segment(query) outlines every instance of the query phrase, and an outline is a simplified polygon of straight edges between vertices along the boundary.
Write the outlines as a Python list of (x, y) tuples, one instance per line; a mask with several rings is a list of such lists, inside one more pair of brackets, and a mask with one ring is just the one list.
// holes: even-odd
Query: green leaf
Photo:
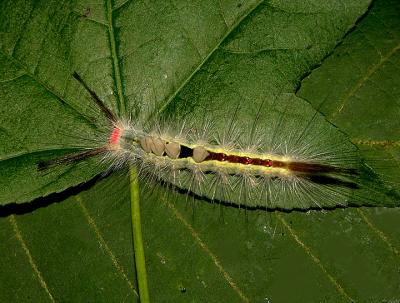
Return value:
[[(365, 8), (369, 1), (355, 1), (348, 5), (340, 4), (336, 6), (291, 4), (283, 2), (261, 3), (254, 2), (238, 3), (228, 1), (217, 5), (203, 1), (196, 4), (176, 3), (147, 5), (143, 3), (116, 3), (112, 9), (108, 1), (104, 5), (81, 2), (75, 5), (68, 2), (62, 4), (38, 2), (23, 4), (19, 7), (11, 2), (3, 2), (1, 31), (5, 37), (1, 39), (2, 113), (1, 133), (5, 143), (0, 152), (0, 169), (6, 173), (0, 180), (0, 203), (23, 202), (60, 191), (88, 180), (105, 169), (96, 165), (96, 161), (67, 167), (59, 167), (48, 174), (37, 171), (38, 160), (53, 158), (89, 144), (102, 133), (93, 126), (105, 126), (105, 118), (91, 103), (88, 94), (70, 75), (76, 70), (113, 110), (131, 113), (135, 118), (140, 110), (142, 119), (155, 111), (160, 112), (168, 104), (179, 106), (172, 113), (177, 116), (195, 108), (199, 104), (205, 107), (213, 103), (226, 107), (229, 100), (253, 102), (253, 110), (261, 100), (278, 98), (294, 91), (301, 77), (322, 59), (335, 46)], [(287, 35), (289, 30), (295, 28), (296, 34)], [(321, 31), (314, 31), (314, 27), (320, 27)], [(202, 85), (196, 85), (199, 78)], [(335, 15), (331, 11), (342, 12)]]
[(400, 172), (399, 168), (400, 158), (400, 102), (400, 81), (398, 75), (398, 69), (400, 57), (400, 20), (399, 15), (400, 3), (396, 1), (377, 1), (368, 17), (363, 20), (324, 63), (302, 82), (298, 95), (308, 100), (313, 106), (326, 115), (327, 119), (349, 135), (354, 144), (360, 148), (369, 164), (394, 188), (400, 189)]
[[(114, 12), (109, 11), (110, 3), (79, 4), (38, 2), (16, 6), (3, 2), (1, 7), (2, 83), (1, 132), (4, 139), (0, 155), (2, 169), (0, 198), (2, 202), (22, 202), (81, 183), (102, 170), (89, 163), (63, 171), (56, 171), (44, 181), (36, 173), (37, 158), (50, 158), (65, 133), (89, 137), (94, 130), (92, 119), (103, 119), (97, 109), (91, 107), (87, 94), (71, 80), (70, 74), (74, 69), (81, 73), (115, 111), (124, 111), (124, 103), (130, 113), (148, 107), (148, 113), (161, 112), (183, 114), (214, 100), (225, 99), (224, 106), (229, 98), (241, 99), (231, 89), (238, 89), (247, 102), (294, 93), (303, 76), (328, 55), (367, 8), (369, 1), (328, 2), (280, 1), (241, 4), (235, 2), (163, 3), (132, 2), (114, 3)], [(153, 195), (142, 193), (142, 215), (151, 301), (193, 302), (337, 302), (398, 300), (399, 258), (398, 209), (373, 208), (283, 213), (279, 212), (244, 211), (195, 200), (157, 186)], [(2, 251), (0, 285), (1, 301), (28, 301), (117, 302), (138, 300), (131, 245), (128, 186), (126, 171), (82, 188), (87, 190), (71, 196), (64, 194), (36, 200), (29, 205), (9, 205), (0, 209), (3, 215), (16, 213), (0, 220)], [(360, 26), (377, 10), (374, 5)], [(73, 140), (62, 142), (63, 146), (78, 144)], [(382, 1), (384, 7), (390, 8), (390, 3)], [(70, 151), (61, 148), (58, 154)], [(228, 78), (232, 83), (220, 83)]]

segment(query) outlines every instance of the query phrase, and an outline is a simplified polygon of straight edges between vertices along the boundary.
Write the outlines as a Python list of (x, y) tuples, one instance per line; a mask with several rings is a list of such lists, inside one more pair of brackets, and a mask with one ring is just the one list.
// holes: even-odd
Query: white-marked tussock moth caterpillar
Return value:
[(40, 170), (56, 164), (76, 161), (90, 157), (102, 155), (102, 160), (110, 162), (110, 167), (119, 168), (128, 163), (137, 165), (141, 176), (150, 182), (157, 180), (163, 181), (201, 197), (251, 208), (258, 207), (277, 209), (303, 209), (345, 206), (351, 204), (366, 205), (370, 204), (369, 194), (373, 192), (380, 199), (380, 203), (389, 203), (393, 194), (380, 180), (378, 176), (365, 164), (357, 149), (340, 130), (326, 121), (322, 115), (292, 94), (280, 99), (279, 103), (265, 101), (258, 106), (251, 121), (239, 119), (242, 113), (248, 114), (248, 106), (236, 105), (233, 110), (215, 118), (205, 110), (203, 114), (193, 114), (180, 119), (163, 118), (156, 122), (143, 121), (143, 119), (121, 119), (114, 114), (87, 85), (78, 74), (74, 72), (74, 76), (90, 94), (92, 98), (108, 119), (110, 126), (99, 145), (90, 149), (54, 160), (39, 163)]

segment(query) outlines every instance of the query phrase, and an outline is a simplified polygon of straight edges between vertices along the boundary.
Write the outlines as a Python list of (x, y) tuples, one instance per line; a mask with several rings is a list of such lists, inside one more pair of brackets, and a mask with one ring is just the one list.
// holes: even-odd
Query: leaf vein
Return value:
[(222, 7), (221, 0), (217, 0), (218, 4), (219, 11), (219, 15), (220, 15), (227, 29), (229, 28), (229, 27), (224, 14), (223, 11)]
[(86, 16), (77, 11), (73, 10), (72, 9), (71, 13), (83, 19), (94, 23), (108, 28), (108, 24), (95, 19), (91, 18), (88, 16)]
[(152, 114), (150, 115), (150, 119), (158, 115), (163, 112), (172, 101), (178, 94), (194, 76), (204, 65), (207, 61), (220, 47), (223, 42), (234, 30), (237, 26), (253, 12), (264, 2), (264, 0), (260, 0), (252, 7), (248, 10), (247, 14), (245, 14), (234, 23), (232, 27), (228, 29), (224, 36), (219, 40), (215, 46), (209, 53), (197, 66), (193, 71), (171, 95), (170, 95), (162, 106)]
[(131, 0), (127, 0), (125, 1), (112, 9), (113, 11), (114, 12), (121, 9), (121, 8), (125, 6), (131, 2)]
[(199, 58), (201, 59), (201, 55), (199, 49), (195, 44), (193, 40), (189, 35), (189, 34), (185, 28), (185, 26), (181, 21), (180, 15), (179, 14), (179, 10), (172, 1), (170, 3), (174, 8), (177, 13), (178, 21), (181, 28), (182, 35), (186, 38), (188, 42), (192, 45), (196, 52)]
[(26, 27), (27, 23), (28, 23), (32, 16), (33, 11), (35, 10), (35, 6), (37, 2), (34, 2), (34, 4), (31, 10), (30, 10), (28, 18), (24, 21), (20, 31), (17, 39), (13, 46), (11, 51), (10, 56), (13, 56), (18, 47), (21, 40), (22, 39), (22, 35), (23, 31)]
[(348, 102), (349, 99), (356, 94), (356, 93), (365, 83), (378, 69), (382, 67), (383, 64), (393, 56), (396, 52), (400, 50), (400, 43), (393, 48), (383, 57), (381, 58), (377, 64), (371, 66), (367, 71), (359, 80), (349, 91), (343, 98), (341, 102), (341, 104), (338, 108), (331, 116), (331, 120), (333, 121), (337, 115), (341, 113)]
[(38, 279), (41, 286), (45, 291), (49, 297), (49, 298), (51, 302), (55, 302), (54, 298), (49, 289), (47, 284), (38, 268), (26, 243), (19, 228), (16, 220), (15, 215), (11, 215), (9, 218), (10, 225), (11, 224), (17, 239), (20, 243), (28, 259), (29, 263), (31, 266), (36, 275), (37, 279)]
[(357, 211), (362, 219), (366, 222), (367, 226), (374, 232), (375, 232), (380, 239), (384, 242), (395, 255), (400, 256), (400, 252), (399, 251), (391, 242), (389, 238), (382, 230), (378, 229), (368, 217), (363, 210), (358, 208)]
[(113, 63), (114, 74), (115, 84), (117, 89), (118, 99), (117, 97), (118, 102), (117, 106), (120, 115), (124, 115), (126, 111), (126, 106), (125, 101), (122, 84), (122, 77), (120, 69), (120, 64), (118, 56), (115, 33), (114, 30), (113, 17), (112, 2), (111, 0), (107, 0), (106, 5), (108, 25), (108, 29), (111, 55)]
[(303, 248), (307, 255), (309, 255), (313, 261), (322, 271), (328, 278), (331, 282), (342, 295), (351, 302), (355, 302), (355, 301), (345, 290), (339, 283), (327, 270), (324, 266), (319, 258), (315, 255), (313, 253), (311, 250), (299, 237), (286, 221), (280, 214), (277, 214), (278, 219), (280, 220), (289, 232), (289, 233), (301, 248)]
[(7, 54), (2, 50), (0, 50), (0, 54), (7, 58), (25, 72), (26, 73), (22, 76), (27, 76), (31, 78), (57, 99), (57, 101), (61, 103), (66, 106), (67, 106), (75, 112), (87, 122), (91, 125), (94, 123), (88, 118), (84, 115), (77, 109), (66, 101), (66, 100), (54, 90), (50, 89), (45, 83), (38, 78), (38, 76), (29, 72), (26, 66), (25, 66), (21, 63), (15, 58)]
[(100, 244), (104, 249), (110, 258), (114, 266), (117, 271), (123, 278), (127, 283), (129, 287), (133, 292), (137, 297), (139, 295), (138, 294), (132, 283), (129, 279), (123, 268), (119, 263), (117, 258), (114, 254), (110, 247), (108, 245), (101, 233), (95, 221), (91, 216), (88, 211), (88, 210), (84, 204), (83, 200), (78, 196), (74, 197), (77, 201), (84, 216), (88, 223), (88, 224), (93, 230)]
[(238, 287), (233, 279), (229, 274), (223, 267), (221, 263), (217, 257), (204, 242), (196, 231), (193, 227), (174, 206), (168, 201), (164, 200), (164, 201), (173, 213), (173, 214), (189, 231), (191, 235), (204, 252), (210, 257), (214, 264), (221, 273), (226, 281), (227, 281), (229, 285), (239, 296), (244, 302), (250, 302), (250, 301), (239, 287)]
[(383, 140), (379, 141), (375, 140), (369, 140), (355, 139), (351, 141), (357, 145), (377, 146), (380, 146), (384, 148), (389, 148), (394, 146), (397, 147), (399, 146), (400, 148), (400, 141)]

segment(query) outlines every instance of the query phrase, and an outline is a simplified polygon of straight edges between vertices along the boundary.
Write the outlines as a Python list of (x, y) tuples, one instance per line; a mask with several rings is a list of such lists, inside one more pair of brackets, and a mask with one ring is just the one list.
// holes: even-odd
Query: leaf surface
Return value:
[(363, 153), (368, 163), (392, 186), (398, 189), (400, 185), (399, 159), (400, 145), (400, 102), (400, 80), (397, 76), (400, 57), (400, 24), (398, 12), (400, 8), (400, 4), (396, 1), (377, 1), (373, 7), (373, 11), (354, 30), (325, 62), (302, 82), (298, 95), (308, 100), (313, 106), (326, 115), (327, 119), (343, 130), (360, 149)]
[[(3, 1), (2, 15), (2, 103), (1, 125), (6, 140), (2, 150), (1, 202), (23, 202), (81, 183), (102, 170), (86, 162), (80, 167), (54, 173), (58, 179), (48, 175), (49, 187), (35, 176), (37, 157), (53, 156), (54, 150), (46, 150), (49, 146), (61, 153), (69, 151), (55, 146), (64, 137), (61, 131), (48, 132), (49, 125), (73, 134), (90, 134), (94, 123), (102, 125), (102, 116), (90, 103), (82, 89), (70, 80), (71, 69), (81, 72), (115, 111), (149, 109), (148, 114), (163, 111), (181, 114), (210, 103), (210, 96), (225, 96), (223, 106), (229, 106), (229, 98), (239, 98), (232, 88), (239, 90), (246, 102), (294, 93), (302, 78), (328, 55), (367, 8), (369, 1), (328, 2), (278, 1), (244, 4), (226, 1), (219, 4), (202, 1), (197, 4), (169, 2), (163, 5), (141, 2), (114, 3), (110, 14), (110, 3), (77, 4), (37, 2), (16, 7)], [(400, 213), (397, 208), (345, 209), (288, 213), (239, 210), (199, 201), (156, 187), (154, 195), (143, 193), (143, 220), (151, 297), (153, 301), (196, 302), (336, 302), (397, 300), (400, 236), (396, 227)], [(18, 206), (10, 205), (1, 209), (3, 215), (16, 213), (0, 220), (2, 251), (0, 283), (2, 301), (39, 301), (110, 302), (137, 301), (131, 246), (127, 179), (122, 172), (79, 189), (79, 195), (57, 195)], [(24, 114), (34, 117), (35, 129), (23, 115), (10, 127), (16, 111), (24, 112), (28, 103), (33, 107)], [(390, 11), (391, 2), (381, 1), (375, 4), (356, 29), (374, 16), (378, 3)], [(78, 144), (75, 138), (62, 146)], [(230, 79), (232, 83), (221, 83), (220, 79)], [(356, 30), (343, 39), (348, 40)]]

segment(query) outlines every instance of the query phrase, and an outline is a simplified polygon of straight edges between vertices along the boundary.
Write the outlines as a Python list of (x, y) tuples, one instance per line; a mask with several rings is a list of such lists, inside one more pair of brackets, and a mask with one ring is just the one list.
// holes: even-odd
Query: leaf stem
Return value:
[(131, 212), (132, 228), (133, 240), (135, 263), (139, 292), (140, 300), (141, 303), (146, 303), (150, 302), (149, 297), (149, 293), (148, 289), (146, 267), (141, 227), (140, 208), (140, 202), (139, 189), (137, 175), (137, 169), (132, 165), (129, 169), (130, 177), (131, 205)]

